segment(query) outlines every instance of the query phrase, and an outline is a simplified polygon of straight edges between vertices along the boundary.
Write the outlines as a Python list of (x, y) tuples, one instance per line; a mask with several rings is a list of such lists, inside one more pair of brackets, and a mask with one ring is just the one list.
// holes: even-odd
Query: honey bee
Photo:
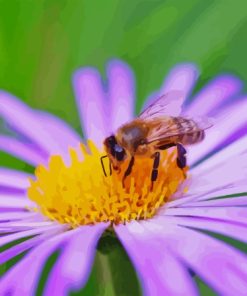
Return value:
[(182, 92), (178, 91), (172, 91), (160, 97), (150, 105), (134, 120), (119, 127), (116, 132), (104, 140), (104, 145), (107, 155), (101, 157), (101, 162), (104, 173), (106, 175), (103, 163), (103, 158), (108, 157), (110, 161), (110, 175), (111, 173), (111, 166), (116, 170), (120, 171), (121, 162), (128, 160), (129, 164), (123, 176), (123, 183), (126, 176), (130, 175), (135, 161), (135, 157), (149, 157), (153, 158), (153, 166), (151, 174), (151, 181), (153, 182), (157, 179), (160, 157), (160, 151), (173, 147), (177, 147), (177, 164), (182, 170), (186, 165), (186, 151), (183, 145), (188, 145), (200, 142), (204, 139), (205, 135), (204, 130), (208, 128), (212, 125), (208, 120), (202, 119), (191, 119), (180, 116), (182, 104), (184, 100), (184, 96)]

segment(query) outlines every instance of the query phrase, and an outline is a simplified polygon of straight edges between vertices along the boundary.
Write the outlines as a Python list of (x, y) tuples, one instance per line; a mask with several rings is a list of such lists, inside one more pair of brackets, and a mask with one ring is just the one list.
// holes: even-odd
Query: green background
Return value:
[[(220, 73), (229, 72), (239, 76), (243, 81), (247, 80), (246, 54), (247, 50), (247, 0), (241, 0), (140, 0), (84, 0), (0, 0), (0, 88), (11, 92), (32, 106), (50, 111), (58, 115), (67, 121), (79, 131), (79, 121), (74, 102), (71, 81), (73, 72), (80, 67), (88, 65), (95, 66), (104, 74), (105, 63), (112, 58), (121, 58), (130, 64), (136, 74), (138, 106), (150, 92), (159, 87), (165, 75), (174, 64), (181, 62), (196, 62), (202, 71), (197, 90), (214, 76)], [(16, 161), (8, 159), (6, 155), (0, 154), (3, 164), (18, 167), (24, 167)], [(210, 291), (200, 282), (202, 295), (210, 295)], [(97, 282), (97, 272), (94, 272), (90, 282)], [(100, 262), (100, 254), (96, 259)], [(88, 288), (92, 292), (89, 284)]]

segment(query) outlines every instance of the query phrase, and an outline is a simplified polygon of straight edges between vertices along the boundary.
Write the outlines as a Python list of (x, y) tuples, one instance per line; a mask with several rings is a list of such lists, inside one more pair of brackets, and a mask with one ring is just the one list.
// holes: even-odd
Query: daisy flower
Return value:
[[(100, 160), (105, 153), (102, 148), (103, 140), (124, 123), (134, 118), (134, 77), (128, 66), (122, 62), (114, 60), (107, 65), (107, 87), (103, 84), (99, 74), (94, 68), (83, 68), (75, 73), (73, 84), (85, 140), (62, 120), (48, 113), (32, 109), (11, 95), (2, 91), (0, 95), (0, 115), (9, 133), (0, 134), (0, 149), (36, 167), (34, 175), (2, 167), (0, 171), (0, 242), (2, 249), (0, 260), (1, 265), (20, 254), (26, 254), (2, 276), (0, 288), (0, 295), (34, 295), (46, 260), (55, 251), (60, 250), (59, 256), (49, 274), (43, 295), (65, 295), (84, 286), (89, 276), (100, 236), (110, 235), (118, 238), (125, 249), (137, 273), (144, 295), (198, 295), (198, 289), (191, 272), (196, 274), (221, 295), (247, 295), (247, 258), (245, 254), (217, 237), (222, 235), (247, 243), (247, 189), (246, 178), (247, 172), (246, 97), (233, 100), (241, 90), (241, 81), (230, 75), (223, 75), (215, 78), (193, 98), (185, 101), (183, 105), (182, 115), (192, 117), (205, 116), (215, 118), (215, 125), (208, 130), (204, 142), (187, 147), (188, 166), (181, 170), (176, 163), (176, 150), (171, 148), (162, 152), (158, 178), (150, 191), (150, 175), (153, 159), (136, 160), (133, 170), (123, 185), (121, 174), (113, 170), (112, 175), (104, 175)], [(189, 97), (198, 77), (198, 70), (193, 64), (180, 64), (171, 70), (160, 89), (147, 99), (146, 106), (156, 97), (174, 90), (182, 92), (185, 99)], [(107, 158), (104, 167), (108, 169)]]

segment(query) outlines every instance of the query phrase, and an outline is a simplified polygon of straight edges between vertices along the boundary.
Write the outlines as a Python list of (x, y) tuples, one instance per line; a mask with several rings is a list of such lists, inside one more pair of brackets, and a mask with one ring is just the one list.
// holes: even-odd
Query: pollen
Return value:
[(35, 173), (35, 179), (30, 179), (30, 186), (28, 189), (28, 197), (38, 205), (33, 210), (40, 212), (45, 216), (52, 220), (62, 223), (68, 223), (74, 228), (81, 225), (94, 224), (101, 222), (110, 222), (113, 224), (125, 223), (132, 220), (148, 219), (155, 215), (161, 206), (171, 199), (173, 195), (186, 178), (187, 167), (182, 170), (177, 166), (176, 160), (177, 154), (176, 149), (169, 149), (169, 151), (161, 151), (159, 168), (157, 181), (151, 183), (151, 176), (154, 159), (150, 158), (136, 158), (131, 174), (123, 181), (123, 177), (128, 165), (128, 160), (124, 161), (119, 172), (112, 169), (112, 175), (108, 169), (110, 164), (108, 158), (104, 159), (104, 166), (107, 172), (107, 176), (105, 176), (101, 165), (100, 159), (105, 153), (97, 149), (95, 145), (89, 141), (87, 147), (81, 144), (79, 150), (75, 149), (69, 148), (70, 164), (66, 165), (61, 156), (55, 155), (51, 156), (47, 167), (41, 165), (36, 168)]

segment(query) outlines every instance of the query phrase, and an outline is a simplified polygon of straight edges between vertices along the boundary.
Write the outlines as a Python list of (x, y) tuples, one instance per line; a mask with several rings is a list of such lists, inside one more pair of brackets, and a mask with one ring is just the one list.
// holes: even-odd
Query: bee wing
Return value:
[(187, 134), (194, 134), (198, 132), (203, 131), (213, 126), (212, 120), (207, 118), (201, 117), (191, 119), (184, 117), (167, 117), (165, 118), (159, 118), (149, 121), (152, 127), (147, 138), (147, 143), (151, 143), (156, 141), (161, 142), (169, 142), (169, 138), (176, 136), (181, 136)]
[(138, 117), (145, 120), (164, 116), (179, 116), (181, 112), (182, 106), (183, 103), (185, 98), (185, 94), (181, 91), (178, 91), (174, 90), (160, 97), (145, 109)]

